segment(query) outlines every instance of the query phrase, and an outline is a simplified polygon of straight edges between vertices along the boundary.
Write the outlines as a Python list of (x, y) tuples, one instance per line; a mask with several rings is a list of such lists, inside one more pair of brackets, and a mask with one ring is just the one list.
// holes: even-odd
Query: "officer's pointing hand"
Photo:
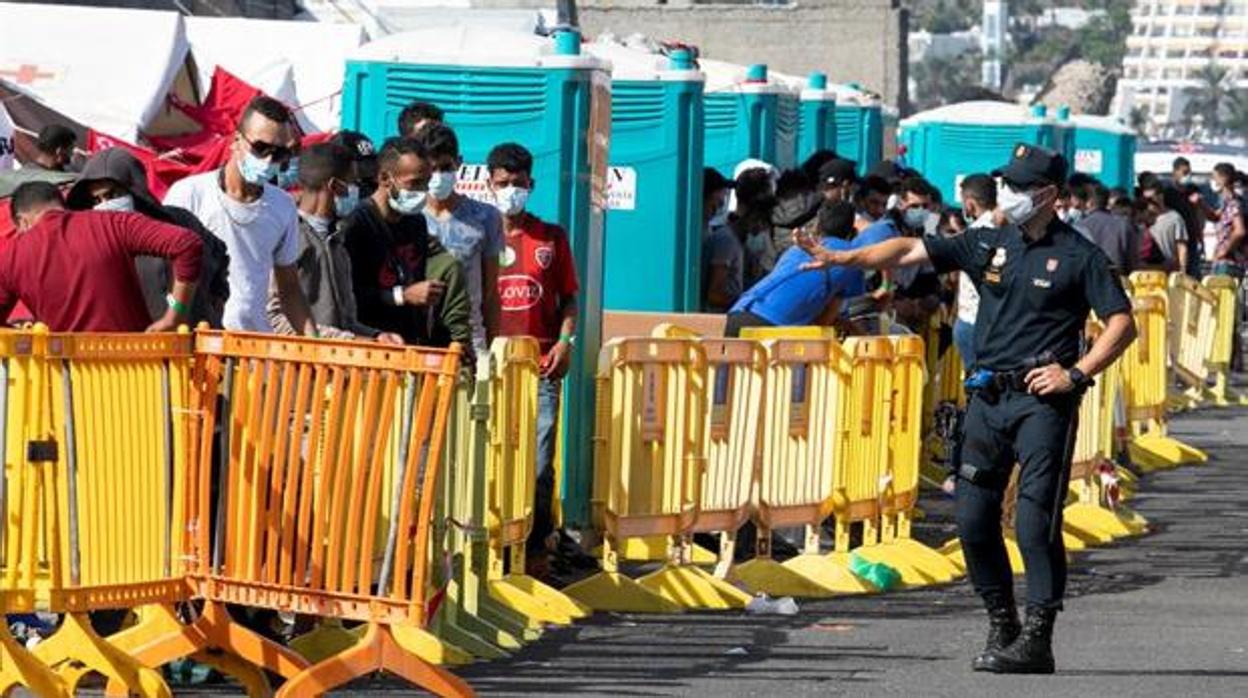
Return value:
[(1055, 363), (1036, 368), (1029, 371), (1025, 378), (1029, 393), (1040, 395), (1062, 394), (1073, 390), (1074, 385), (1070, 378), (1068, 371), (1059, 364)]
[(815, 270), (843, 264), (841, 257), (843, 252), (830, 250), (822, 246), (817, 238), (800, 230), (795, 237), (795, 241), (799, 248), (811, 256), (812, 260), (801, 265), (801, 270)]

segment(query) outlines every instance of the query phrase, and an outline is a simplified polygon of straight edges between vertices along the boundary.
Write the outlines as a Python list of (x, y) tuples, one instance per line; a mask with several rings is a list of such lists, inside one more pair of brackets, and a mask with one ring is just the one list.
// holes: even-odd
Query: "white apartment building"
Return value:
[(1149, 135), (1155, 138), (1181, 138), (1187, 135), (1183, 122), (1183, 109), (1188, 100), (1187, 88), (1198, 88), (1202, 83), (1194, 77), (1201, 68), (1213, 62), (1229, 70), (1226, 89), (1248, 89), (1248, 0), (1137, 0), (1132, 13), (1133, 31), (1128, 39), (1122, 78), (1119, 82), (1113, 112), (1129, 123), (1132, 110), (1140, 107), (1147, 117)]

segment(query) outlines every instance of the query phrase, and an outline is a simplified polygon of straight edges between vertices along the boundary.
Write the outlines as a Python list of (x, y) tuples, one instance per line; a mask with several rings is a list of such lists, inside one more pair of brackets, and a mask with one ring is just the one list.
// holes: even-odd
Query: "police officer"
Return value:
[[(999, 228), (974, 228), (957, 237), (899, 238), (856, 250), (831, 251), (806, 238), (799, 242), (815, 259), (809, 266), (850, 265), (876, 269), (931, 261), (940, 272), (965, 271), (981, 295), (974, 336), (976, 364), (968, 383), (972, 394), (965, 418), (956, 494), (959, 534), (975, 591), (984, 599), (990, 619), (987, 647), (972, 663), (974, 670), (1001, 673), (1053, 673), (1051, 641), (1055, 615), (1061, 609), (1066, 580), (1066, 561), (1060, 526), (1081, 393), (1136, 337), (1130, 302), (1102, 250), (1057, 218), (1054, 205), (1068, 166), (1060, 153), (1020, 143), (1008, 164), (993, 174), (1005, 182), (998, 199)], [(1000, 523), (1004, 494), (1015, 462), (1021, 465), (1016, 513), (1017, 539), (1026, 565), (1027, 601), (1025, 624), (1020, 624), (1013, 594), (1013, 581)], [(1105, 330), (1081, 357), (1081, 334), (1090, 310), (1105, 322)]]

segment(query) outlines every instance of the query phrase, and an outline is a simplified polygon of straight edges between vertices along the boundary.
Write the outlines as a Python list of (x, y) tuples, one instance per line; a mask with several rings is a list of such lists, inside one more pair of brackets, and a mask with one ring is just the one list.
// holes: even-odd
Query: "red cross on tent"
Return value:
[(40, 72), (38, 65), (22, 64), (15, 69), (4, 68), (0, 70), (0, 77), (11, 77), (16, 84), (25, 85), (29, 85), (39, 79), (47, 79), (55, 77), (55, 73), (49, 72)]

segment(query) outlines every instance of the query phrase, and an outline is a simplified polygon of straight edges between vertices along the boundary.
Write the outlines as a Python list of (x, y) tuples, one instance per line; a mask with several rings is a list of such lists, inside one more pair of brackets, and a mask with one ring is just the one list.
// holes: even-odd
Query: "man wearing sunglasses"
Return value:
[(286, 106), (271, 98), (262, 96), (254, 98), (243, 111), (227, 163), (220, 169), (186, 178), (174, 184), (166, 196), (164, 204), (179, 207), (192, 212), (228, 248), (230, 293), (224, 309), (222, 325), (227, 329), (257, 332), (273, 332), (266, 307), (271, 279), (275, 286), (281, 310), (291, 326), (304, 335), (316, 337), (317, 329), (302, 291), (296, 264), (298, 257), (298, 215), (293, 199), (283, 191), (269, 183), (292, 154), (289, 145), (292, 118)]

